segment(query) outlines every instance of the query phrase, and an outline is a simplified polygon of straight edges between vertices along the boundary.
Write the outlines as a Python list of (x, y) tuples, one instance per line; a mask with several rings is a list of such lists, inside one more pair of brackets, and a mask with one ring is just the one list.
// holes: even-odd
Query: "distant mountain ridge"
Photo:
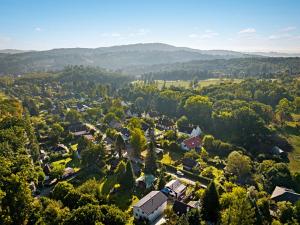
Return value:
[(133, 66), (149, 66), (153, 65), (186, 62), (194, 60), (203, 60), (226, 59), (238, 58), (259, 57), (252, 55), (238, 52), (223, 50), (200, 50), (183, 47), (177, 47), (170, 45), (159, 43), (148, 43), (146, 44), (136, 44), (95, 48), (67, 48), (55, 49), (44, 51), (16, 52), (16, 54), (9, 52), (0, 54), (0, 74), (19, 74), (36, 71), (53, 71), (60, 70), (68, 65), (79, 65), (99, 67), (114, 70), (121, 70)]
[(0, 53), (7, 54), (15, 54), (27, 52), (32, 52), (32, 50), (25, 50), (11, 49), (2, 49), (1, 51), (0, 49)]

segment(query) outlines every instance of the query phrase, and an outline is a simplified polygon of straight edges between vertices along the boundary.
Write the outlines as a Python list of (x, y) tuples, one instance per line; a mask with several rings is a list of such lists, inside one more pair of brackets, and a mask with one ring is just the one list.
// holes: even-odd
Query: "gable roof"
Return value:
[(300, 194), (296, 193), (294, 190), (283, 187), (276, 186), (271, 196), (271, 200), (272, 199), (276, 201), (288, 201), (294, 203), (299, 200), (300, 200)]
[(199, 163), (197, 161), (191, 158), (184, 158), (182, 161), (183, 165), (186, 166), (190, 167), (194, 167)]
[(175, 200), (174, 204), (173, 205), (173, 211), (178, 215), (186, 214), (192, 207), (187, 204), (184, 203), (180, 201)]
[(157, 179), (156, 177), (151, 174), (146, 174), (142, 176), (141, 176), (135, 180), (137, 181), (135, 182), (144, 182), (146, 186), (146, 188), (147, 188), (151, 187), (153, 184)]
[(194, 127), (192, 126), (180, 126), (182, 127), (178, 127), (178, 129), (179, 131), (187, 134), (191, 134), (192, 130), (193, 132)]
[(89, 133), (87, 132), (89, 131), (83, 130), (81, 131), (77, 131), (72, 134), (75, 136), (82, 136)]
[(200, 146), (202, 143), (202, 141), (200, 137), (198, 136), (194, 137), (192, 137), (183, 141), (184, 145), (190, 149), (197, 148), (195, 147), (200, 147)]
[(160, 125), (162, 125), (168, 127), (174, 126), (174, 122), (170, 119), (166, 117), (162, 117), (158, 119), (157, 123)]
[(174, 191), (175, 193), (179, 193), (183, 191), (186, 187), (185, 185), (180, 182), (180, 181), (176, 179), (177, 180), (172, 180), (165, 185), (165, 187), (167, 187)]
[(152, 213), (163, 204), (167, 201), (168, 198), (161, 192), (159, 191), (151, 191), (150, 193), (145, 196), (138, 202), (133, 206), (139, 208), (148, 215), (149, 215)]

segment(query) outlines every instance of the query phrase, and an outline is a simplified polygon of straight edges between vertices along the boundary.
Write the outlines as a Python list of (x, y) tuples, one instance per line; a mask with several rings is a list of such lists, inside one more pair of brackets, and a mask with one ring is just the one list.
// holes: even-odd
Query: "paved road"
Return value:
[(169, 176), (170, 175), (176, 179), (182, 180), (184, 182), (194, 186), (196, 183), (196, 182), (190, 179), (186, 178), (183, 176), (178, 176), (176, 173), (166, 172)]
[[(179, 176), (175, 173), (167, 172), (165, 173), (168, 174), (175, 178), (176, 179), (178, 179), (186, 183), (194, 186), (196, 185), (196, 181), (190, 179), (183, 176)], [(207, 186), (203, 184), (200, 183), (200, 186), (204, 188), (207, 188)]]

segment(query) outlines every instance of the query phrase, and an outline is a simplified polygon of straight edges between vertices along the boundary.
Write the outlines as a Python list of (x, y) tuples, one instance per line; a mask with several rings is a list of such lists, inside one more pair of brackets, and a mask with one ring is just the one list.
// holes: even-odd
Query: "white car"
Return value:
[(178, 170), (177, 169), (176, 174), (180, 176), (184, 176), (184, 172), (183, 174), (182, 172)]

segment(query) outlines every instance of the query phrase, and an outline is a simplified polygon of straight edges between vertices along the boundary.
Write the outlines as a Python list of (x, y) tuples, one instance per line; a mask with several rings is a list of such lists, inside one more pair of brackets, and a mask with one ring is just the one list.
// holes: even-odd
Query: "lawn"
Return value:
[(293, 151), (288, 154), (289, 161), (289, 167), (292, 172), (300, 172), (300, 136), (296, 135), (290, 135), (288, 138), (289, 142), (291, 143), (293, 147)]
[(172, 151), (167, 151), (163, 156), (163, 157), (160, 161), (160, 162), (165, 164), (174, 165), (176, 161), (178, 161), (183, 158), (183, 152), (181, 153), (182, 152)]
[(73, 159), (71, 157), (67, 157), (67, 158), (52, 162), (52, 166), (55, 168), (60, 167), (66, 168), (67, 167), (72, 167), (75, 171), (76, 172), (80, 170), (80, 163), (79, 158), (78, 160), (75, 156)]
[[(217, 78), (210, 78), (212, 79), (199, 80), (198, 87), (200, 88), (205, 87), (210, 85), (219, 84), (223, 82), (231, 82), (238, 83), (242, 81), (242, 79), (235, 79)], [(166, 82), (165, 85), (167, 87), (173, 86), (178, 87), (189, 88), (190, 86), (191, 81), (189, 80), (181, 80), (169, 81), (157, 80), (155, 81), (160, 89), (161, 88), (162, 88), (164, 84), (164, 82)]]
[(111, 202), (117, 206), (121, 209), (130, 211), (132, 205), (133, 205), (140, 199), (130, 191), (128, 191), (120, 190), (115, 193), (111, 194), (110, 191), (117, 183), (117, 177), (115, 173), (114, 175), (108, 176), (103, 179), (100, 185), (100, 192), (108, 198), (110, 202)]

